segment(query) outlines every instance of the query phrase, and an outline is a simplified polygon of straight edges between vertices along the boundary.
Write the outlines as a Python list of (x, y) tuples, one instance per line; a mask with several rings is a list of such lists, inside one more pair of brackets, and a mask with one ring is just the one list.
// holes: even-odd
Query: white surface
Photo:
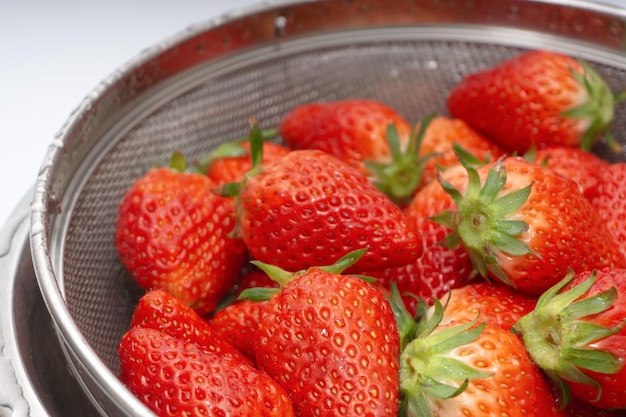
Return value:
[[(70, 113), (98, 83), (145, 48), (151, 46), (191, 25), (239, 8), (257, 4), (260, 0), (128, 0), (89, 1), (69, 0), (0, 0), (0, 226), (5, 223), (17, 203), (34, 183), (40, 165), (48, 145)], [(602, 0), (606, 3), (612, 3), (626, 7), (626, 0)]]
[(98, 84), (120, 66), (135, 57), (143, 50), (183, 30), (190, 25), (248, 6), (259, 4), (261, 0), (129, 0), (88, 1), (72, 0), (0, 0), (0, 227), (5, 223), (18, 202), (35, 182), (37, 173), (48, 146), (71, 112)]

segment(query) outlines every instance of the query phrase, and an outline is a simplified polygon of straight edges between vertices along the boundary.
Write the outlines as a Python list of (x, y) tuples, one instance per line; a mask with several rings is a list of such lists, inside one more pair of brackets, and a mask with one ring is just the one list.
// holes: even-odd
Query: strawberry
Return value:
[(591, 190), (595, 187), (598, 182), (602, 172), (608, 167), (609, 163), (591, 152), (577, 148), (562, 146), (551, 146), (537, 151), (534, 156), (527, 158), (533, 162), (547, 167), (575, 181), (579, 186), (584, 196), (589, 197)]
[(357, 99), (351, 99), (322, 103), (312, 103), (300, 105), (284, 116), (280, 123), (279, 130), (284, 141), (291, 149), (317, 149), (333, 155), (344, 162), (356, 168), (366, 175), (371, 174), (363, 161), (388, 162), (391, 158), (391, 151), (387, 142), (387, 128), (389, 124), (394, 124), (401, 144), (407, 144), (411, 131), (411, 126), (400, 114), (385, 104), (375, 100)]
[(398, 360), (400, 349), (399, 331), (392, 308), (384, 294), (378, 289), (360, 278), (340, 273), (358, 258), (359, 254), (351, 253), (330, 267), (316, 267), (294, 274), (267, 265), (263, 266), (271, 277), (281, 282), (281, 290), (271, 297), (264, 308), (255, 339), (255, 346), (257, 365), (280, 384), (289, 394), (297, 414), (302, 417), (313, 416), (318, 417), (344, 415), (396, 416), (398, 412), (399, 399)]
[(441, 185), (454, 201), (455, 207), (444, 212), (435, 219), (453, 231), (446, 238), (445, 244), (449, 247), (455, 247), (460, 244), (468, 253), (476, 270), (483, 276), (495, 278), (523, 292), (538, 295), (559, 281), (569, 267), (578, 272), (609, 266), (625, 266), (626, 260), (612, 243), (609, 231), (589, 202), (582, 194), (577, 183), (549, 169), (526, 161), (520, 157), (508, 157), (500, 161), (476, 168), (462, 158), (462, 162), (467, 171), (466, 178), (456, 176), (451, 182), (441, 179)]
[[(220, 339), (226, 340), (254, 362), (255, 356), (253, 342), (258, 326), (261, 317), (261, 313), (266, 301), (255, 301), (243, 299), (235, 302), (226, 306), (208, 319), (209, 324)], [(259, 270), (252, 270), (245, 274), (241, 279), (238, 286), (239, 293), (247, 289), (256, 288), (275, 288), (279, 285), (274, 281), (265, 273)]]
[(392, 282), (403, 296), (403, 301), (406, 308), (412, 315), (416, 313), (419, 298), (430, 305), (435, 298), (442, 298), (453, 288), (461, 287), (472, 281), (472, 264), (466, 252), (460, 247), (451, 249), (440, 244), (449, 232), (447, 228), (428, 219), (425, 219), (417, 225), (418, 234), (422, 236), (423, 254), (413, 262), (406, 265), (387, 269), (380, 271), (371, 271), (366, 274), (376, 278), (383, 287), (389, 288)]
[(438, 116), (431, 120), (422, 139), (420, 147), (420, 156), (425, 159), (422, 175), (421, 186), (425, 185), (436, 179), (438, 169), (444, 169), (458, 165), (458, 159), (454, 150), (454, 144), (461, 147), (469, 154), (480, 160), (485, 161), (495, 160), (506, 154), (500, 147), (473, 129), (462, 120), (443, 116)]
[(317, 149), (332, 155), (358, 170), (394, 201), (401, 205), (410, 198), (419, 185), (424, 162), (419, 153), (419, 144), (431, 117), (425, 118), (419, 132), (412, 132), (411, 126), (400, 114), (390, 107), (378, 101), (373, 100), (354, 99), (322, 103), (311, 103), (297, 107), (283, 118), (279, 129), (285, 142), (293, 149)]
[(533, 363), (520, 339), (509, 331), (499, 326), (487, 323), (478, 324), (477, 321), (441, 323), (443, 308), (437, 299), (432, 314), (425, 317), (420, 334), (406, 346), (401, 355), (400, 361), (401, 389), (406, 415), (423, 417), (494, 416), (544, 417), (561, 415), (550, 387), (537, 366)]
[[(237, 189), (224, 190), (235, 194), (235, 206), (241, 235), (254, 259), (277, 266), (290, 271), (299, 271), (312, 266), (329, 265), (348, 252), (367, 247), (367, 252), (353, 268), (352, 273), (408, 264), (421, 254), (421, 240), (398, 206), (394, 204), (359, 172), (331, 155), (318, 150), (296, 150), (269, 164), (255, 167)], [(252, 140), (259, 140), (253, 126)]]
[(196, 415), (221, 417), (230, 416), (257, 416), (261, 417), (280, 416), (295, 416), (294, 412), (286, 392), (268, 376), (244, 361), (231, 357), (218, 355), (192, 342), (182, 340), (152, 328), (132, 327), (122, 338), (118, 346), (120, 358), (120, 379), (130, 391), (159, 416), (171, 416)]
[[(250, 144), (248, 140), (241, 142), (228, 142), (220, 146), (210, 157), (208, 161), (204, 161), (201, 165), (206, 171), (207, 176), (212, 179), (217, 186), (232, 182), (238, 182), (242, 180), (244, 175), (252, 168), (252, 163), (250, 155)], [(287, 147), (271, 142), (263, 142), (263, 157), (261, 163), (267, 163), (273, 160), (280, 158), (290, 151)]]
[(442, 325), (451, 322), (468, 322), (479, 316), (481, 321), (501, 327), (507, 330), (511, 330), (512, 326), (518, 322), (520, 318), (532, 311), (536, 304), (536, 297), (531, 296), (518, 292), (507, 286), (497, 283), (478, 281), (450, 290), (441, 322)]
[[(623, 94), (613, 95), (609, 88), (599, 75), (588, 65), (567, 56), (550, 51), (538, 50), (523, 53), (492, 67), (466, 76), (450, 93), (447, 103), (449, 111), (453, 116), (461, 119), (508, 151), (523, 154), (533, 145), (539, 149), (552, 145), (580, 147), (588, 151), (600, 135), (606, 134), (614, 115), (614, 104), (623, 99)], [(615, 144), (612, 139), (608, 138), (610, 143)]]
[(135, 307), (131, 321), (131, 327), (142, 327), (156, 329), (181, 340), (191, 342), (220, 356), (228, 356), (244, 360), (241, 352), (232, 345), (217, 332), (200, 316), (190, 307), (163, 289), (155, 289), (148, 292), (142, 296)]
[(571, 270), (560, 282), (541, 295), (534, 311), (525, 316), (514, 326), (514, 330), (520, 334), (532, 358), (560, 387), (566, 403), (570, 393), (577, 398), (600, 408), (626, 408), (626, 352), (624, 348), (626, 337), (626, 269), (605, 268), (594, 272), (587, 271), (576, 274)]
[(162, 288), (181, 299), (201, 314), (209, 313), (235, 282), (246, 255), (244, 241), (229, 236), (235, 225), (232, 199), (218, 196), (209, 191), (216, 186), (206, 175), (185, 172), (184, 165), (172, 163), (180, 168), (165, 167), (152, 169), (132, 184), (125, 194), (119, 208), (115, 234), (115, 242), (120, 260), (142, 289)]
[(616, 162), (603, 169), (599, 180), (595, 187), (589, 192), (592, 206), (597, 210), (600, 216), (607, 224), (617, 246), (623, 255), (626, 256), (626, 162)]

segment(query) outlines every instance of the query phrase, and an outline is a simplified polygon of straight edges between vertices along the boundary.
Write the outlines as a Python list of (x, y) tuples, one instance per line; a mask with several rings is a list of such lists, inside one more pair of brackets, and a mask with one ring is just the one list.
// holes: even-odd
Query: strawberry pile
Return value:
[[(613, 93), (589, 65), (550, 51), (531, 51), (463, 79), (448, 95), (448, 116), (429, 115), (412, 124), (383, 102), (361, 99), (303, 104), (285, 115), (275, 131), (262, 131), (252, 119), (249, 140), (228, 142), (192, 165), (176, 153), (167, 167), (153, 168), (128, 189), (120, 205), (115, 237), (120, 260), (144, 293), (137, 305), (128, 331), (119, 342), (120, 380), (158, 416), (619, 416), (626, 410), (626, 162), (609, 163), (590, 152), (598, 139), (623, 152), (608, 132), (616, 104), (624, 98)], [(278, 133), (281, 143), (266, 140)]]

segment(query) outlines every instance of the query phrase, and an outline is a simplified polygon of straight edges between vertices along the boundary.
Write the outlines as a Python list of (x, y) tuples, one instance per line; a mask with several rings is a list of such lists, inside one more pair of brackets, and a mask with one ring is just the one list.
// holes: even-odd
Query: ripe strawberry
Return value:
[(613, 118), (615, 103), (623, 99), (622, 95), (614, 96), (607, 85), (591, 67), (570, 57), (550, 51), (528, 51), (490, 68), (469, 75), (452, 90), (448, 98), (448, 109), (453, 116), (464, 120), (475, 129), (484, 134), (506, 150), (523, 154), (533, 145), (540, 149), (550, 145), (578, 147), (589, 150), (597, 139), (606, 132)]
[[(460, 247), (451, 249), (440, 244), (449, 232), (447, 228), (426, 218), (417, 225), (418, 234), (422, 236), (423, 254), (413, 262), (406, 265), (387, 269), (380, 271), (371, 271), (366, 274), (377, 279), (383, 287), (390, 288), (392, 282), (401, 294), (404, 305), (411, 315), (417, 312), (418, 298), (430, 305), (435, 298), (442, 298), (453, 288), (461, 287), (472, 281), (472, 264), (466, 252)], [(429, 202), (436, 203), (433, 199)]]
[(614, 238), (614, 241), (621, 252), (626, 258), (626, 162), (618, 162), (610, 165), (601, 171), (601, 177), (595, 187), (589, 192), (592, 206), (597, 210), (600, 216), (606, 223), (610, 232)]
[(571, 270), (563, 280), (548, 290), (539, 298), (535, 310), (524, 317), (514, 326), (514, 330), (522, 335), (524, 343), (534, 361), (561, 387), (566, 402), (570, 391), (577, 398), (601, 408), (626, 408), (626, 352), (624, 348), (626, 337), (626, 269), (613, 269), (607, 268), (592, 272), (574, 274)]
[(430, 121), (422, 140), (420, 147), (420, 156), (425, 159), (421, 185), (425, 185), (436, 179), (438, 169), (445, 169), (459, 164), (453, 144), (460, 146), (469, 154), (482, 161), (486, 162), (496, 160), (506, 153), (499, 146), (474, 130), (461, 119), (439, 116)]
[(498, 326), (508, 330), (522, 317), (532, 311), (536, 304), (536, 298), (516, 291), (509, 287), (502, 284), (478, 281), (450, 290), (441, 321), (442, 325), (451, 322), (469, 322), (477, 317), (489, 324)]
[(433, 315), (425, 317), (426, 322), (420, 335), (408, 344), (402, 353), (400, 360), (401, 390), (407, 415), (424, 417), (493, 416), (545, 417), (561, 415), (550, 387), (537, 366), (533, 363), (520, 339), (509, 331), (496, 325), (483, 323), (478, 326), (475, 321), (440, 324), (443, 307), (436, 300)]
[(406, 120), (392, 108), (378, 101), (353, 99), (324, 103), (312, 103), (297, 107), (282, 120), (280, 130), (283, 138), (292, 149), (318, 149), (332, 155), (358, 170), (394, 201), (401, 205), (412, 196), (415, 190), (419, 185), (424, 162), (419, 153), (420, 141), (431, 117), (424, 118), (420, 131), (414, 133)]
[(220, 356), (191, 342), (182, 340), (152, 328), (132, 327), (122, 338), (118, 347), (120, 358), (120, 378), (130, 391), (159, 416), (171, 416), (196, 415), (221, 417), (230, 416), (257, 416), (262, 417), (295, 415), (289, 399), (284, 390), (269, 377), (246, 362), (232, 357)]
[(229, 237), (235, 226), (232, 199), (220, 197), (209, 191), (216, 186), (206, 175), (184, 172), (168, 167), (152, 169), (139, 179), (127, 190), (119, 207), (115, 236), (115, 243), (122, 263), (142, 289), (163, 288), (202, 314), (210, 312), (235, 282), (245, 258), (245, 245), (241, 239)]
[[(299, 271), (312, 266), (329, 265), (348, 252), (366, 247), (369, 251), (359, 261), (351, 272), (360, 272), (407, 264), (420, 255), (422, 249), (420, 239), (399, 208), (395, 205), (360, 173), (331, 155), (318, 150), (296, 150), (278, 160), (261, 167), (254, 174), (246, 177), (236, 193), (235, 204), (241, 235), (252, 257), (260, 261), (278, 266), (289, 271)], [(252, 140), (257, 140), (259, 136), (252, 133)]]
[[(236, 301), (217, 312), (208, 320), (209, 324), (220, 339), (227, 341), (254, 362), (256, 360), (253, 345), (254, 338), (261, 318), (261, 312), (267, 301), (254, 301), (245, 299)], [(237, 288), (239, 293), (244, 290), (254, 288), (277, 288), (279, 284), (274, 281), (265, 273), (259, 270), (252, 270), (242, 277)]]
[[(229, 142), (219, 147), (211, 156), (209, 160), (201, 164), (209, 178), (211, 178), (217, 186), (232, 182), (238, 182), (242, 180), (244, 175), (252, 168), (252, 162), (250, 154), (250, 141), (242, 142)], [(284, 146), (276, 143), (268, 142), (263, 142), (262, 164), (278, 159), (287, 154), (290, 150)]]
[(228, 356), (244, 360), (243, 354), (217, 332), (200, 316), (190, 307), (163, 289), (155, 289), (148, 292), (141, 297), (136, 306), (131, 321), (131, 327), (142, 327), (156, 329), (181, 340), (194, 343), (205, 349), (213, 352), (219, 356)]
[(264, 309), (255, 340), (257, 365), (280, 384), (289, 394), (297, 414), (302, 417), (312, 416), (316, 417), (346, 415), (394, 416), (398, 413), (399, 398), (398, 359), (400, 351), (399, 333), (393, 310), (383, 293), (374, 286), (354, 276), (339, 274), (346, 265), (344, 259), (355, 262), (351, 254), (332, 267), (319, 268), (315, 267), (293, 275), (281, 270), (268, 270), (268, 274), (280, 280), (282, 289), (270, 298)]
[(477, 271), (483, 276), (490, 276), (526, 293), (538, 295), (557, 282), (569, 268), (579, 272), (607, 266), (622, 266), (626, 264), (624, 257), (612, 243), (609, 231), (589, 202), (582, 194), (576, 183), (550, 169), (526, 161), (520, 157), (509, 157), (497, 162), (476, 168), (463, 160), (467, 173), (466, 179), (458, 177), (451, 182), (441, 180), (442, 186), (454, 201), (456, 208), (448, 210), (437, 216), (437, 220), (453, 231), (446, 238), (445, 244), (452, 248), (460, 244), (468, 253)]
[(371, 174), (363, 161), (390, 162), (392, 154), (387, 141), (387, 126), (392, 123), (396, 127), (400, 143), (406, 145), (411, 133), (411, 126), (400, 114), (390, 107), (378, 101), (362, 99), (351, 99), (322, 103), (311, 103), (298, 106), (285, 116), (280, 123), (279, 130), (284, 141), (291, 149), (317, 149), (333, 155), (344, 162), (360, 170), (363, 175)]
[(537, 151), (535, 155), (528, 158), (533, 162), (547, 167), (575, 181), (579, 186), (584, 196), (589, 197), (590, 192), (597, 184), (602, 172), (608, 167), (609, 163), (591, 152), (577, 148), (561, 146), (551, 146)]

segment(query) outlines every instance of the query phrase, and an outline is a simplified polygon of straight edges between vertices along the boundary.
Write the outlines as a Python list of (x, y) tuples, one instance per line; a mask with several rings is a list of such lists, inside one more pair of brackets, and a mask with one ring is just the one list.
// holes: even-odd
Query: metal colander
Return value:
[[(153, 47), (109, 77), (86, 98), (52, 142), (36, 182), (31, 221), (31, 247), (38, 281), (70, 366), (99, 411), (107, 415), (150, 415), (149, 411), (120, 384), (116, 377), (119, 366), (116, 345), (127, 328), (136, 301), (142, 293), (119, 262), (113, 240), (118, 205), (128, 186), (151, 167), (165, 163), (174, 150), (182, 151), (189, 160), (200, 157), (220, 143), (248, 134), (248, 117), (255, 116), (263, 128), (275, 127), (283, 115), (300, 103), (348, 98), (373, 98), (389, 104), (414, 123), (431, 112), (446, 114), (446, 93), (467, 73), (488, 67), (528, 49), (547, 48), (585, 59), (596, 68), (614, 91), (626, 85), (626, 11), (579, 1), (476, 0), (329, 0), (297, 3), (269, 2), (240, 15), (206, 22)], [(619, 142), (626, 143), (626, 109), (621, 108), (613, 130)], [(596, 152), (612, 160), (624, 159), (598, 145)]]

